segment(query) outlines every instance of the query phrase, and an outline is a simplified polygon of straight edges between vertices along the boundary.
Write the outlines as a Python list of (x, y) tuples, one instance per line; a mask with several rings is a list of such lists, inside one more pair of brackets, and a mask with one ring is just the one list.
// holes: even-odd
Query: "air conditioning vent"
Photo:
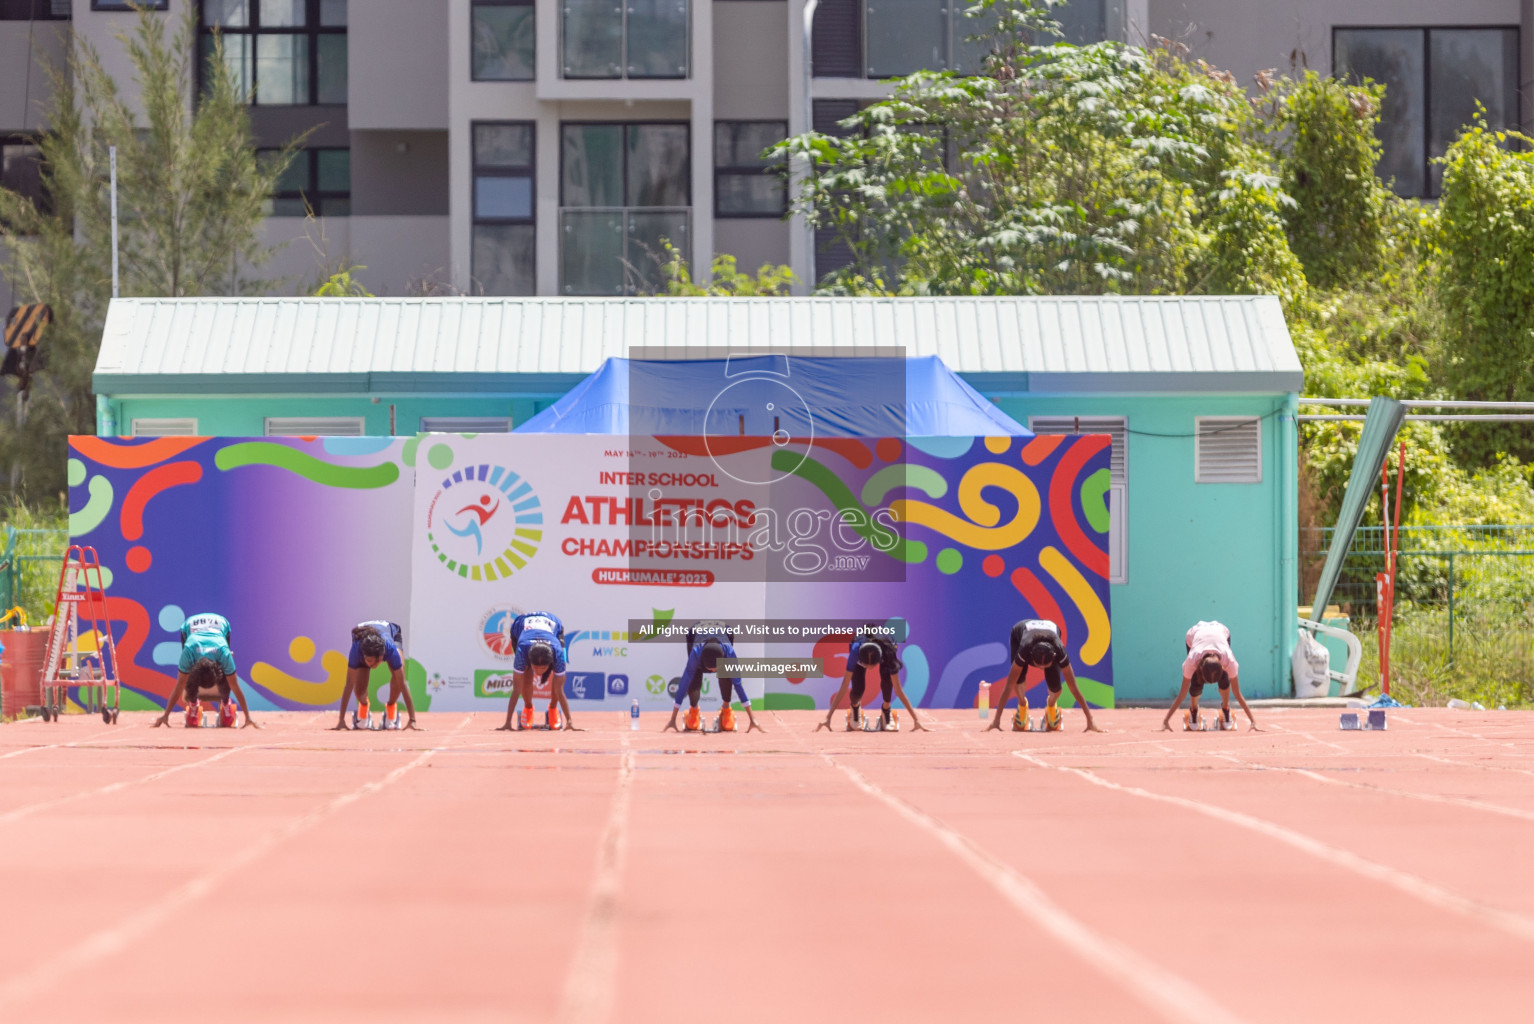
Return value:
[(1196, 483), (1260, 483), (1262, 479), (1262, 456), (1261, 419), (1256, 417), (1197, 417), (1195, 443)]

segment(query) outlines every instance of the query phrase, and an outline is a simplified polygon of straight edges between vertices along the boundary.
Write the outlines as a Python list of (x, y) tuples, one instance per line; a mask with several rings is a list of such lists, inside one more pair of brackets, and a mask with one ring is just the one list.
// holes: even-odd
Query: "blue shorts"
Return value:
[(537, 643), (546, 643), (554, 649), (554, 659), (552, 670), (553, 675), (563, 675), (566, 670), (566, 665), (563, 646), (559, 641), (543, 638), (534, 637), (521, 640), (516, 649), (513, 666), (514, 672), (521, 672), (529, 668), (528, 655), (533, 645)]

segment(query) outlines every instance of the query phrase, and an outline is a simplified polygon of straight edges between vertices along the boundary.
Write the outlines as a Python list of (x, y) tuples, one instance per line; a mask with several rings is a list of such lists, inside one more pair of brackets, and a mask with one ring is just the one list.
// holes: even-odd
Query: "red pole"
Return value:
[[(1391, 545), (1389, 587), (1389, 603), (1390, 616), (1386, 621), (1385, 638), (1388, 664), (1388, 650), (1393, 632), (1393, 610), (1395, 586), (1397, 578), (1399, 550), (1399, 534), (1404, 475), (1405, 444), (1403, 439), (1399, 444), (1396, 483), (1395, 507), (1393, 517), (1393, 536)], [(1389, 679), (1388, 672), (1384, 679), (1384, 694), (1389, 696)]]
[(1380, 678), (1382, 694), (1389, 696), (1390, 675), (1389, 652), (1389, 628), (1393, 590), (1393, 565), (1390, 508), (1388, 455), (1382, 465), (1382, 532), (1384, 555), (1384, 572), (1378, 577), (1377, 596), (1377, 605)]

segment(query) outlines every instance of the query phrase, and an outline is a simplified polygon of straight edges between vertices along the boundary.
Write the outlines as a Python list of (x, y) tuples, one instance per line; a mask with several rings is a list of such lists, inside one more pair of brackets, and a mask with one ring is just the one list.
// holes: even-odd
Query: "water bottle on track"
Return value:
[(640, 709), (639, 702), (636, 697), (632, 702), (630, 713), (631, 718), (630, 725), (631, 732), (640, 730)]

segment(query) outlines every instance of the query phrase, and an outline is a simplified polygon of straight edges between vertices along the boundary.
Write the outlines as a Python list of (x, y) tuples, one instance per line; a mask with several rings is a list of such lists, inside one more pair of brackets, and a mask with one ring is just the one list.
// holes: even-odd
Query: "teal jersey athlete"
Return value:
[(230, 646), (230, 624), (223, 616), (212, 613), (201, 613), (187, 617), (181, 628), (182, 648), (178, 664), (179, 672), (188, 672), (196, 662), (205, 657), (216, 663), (226, 675), (233, 676), (238, 674)]

